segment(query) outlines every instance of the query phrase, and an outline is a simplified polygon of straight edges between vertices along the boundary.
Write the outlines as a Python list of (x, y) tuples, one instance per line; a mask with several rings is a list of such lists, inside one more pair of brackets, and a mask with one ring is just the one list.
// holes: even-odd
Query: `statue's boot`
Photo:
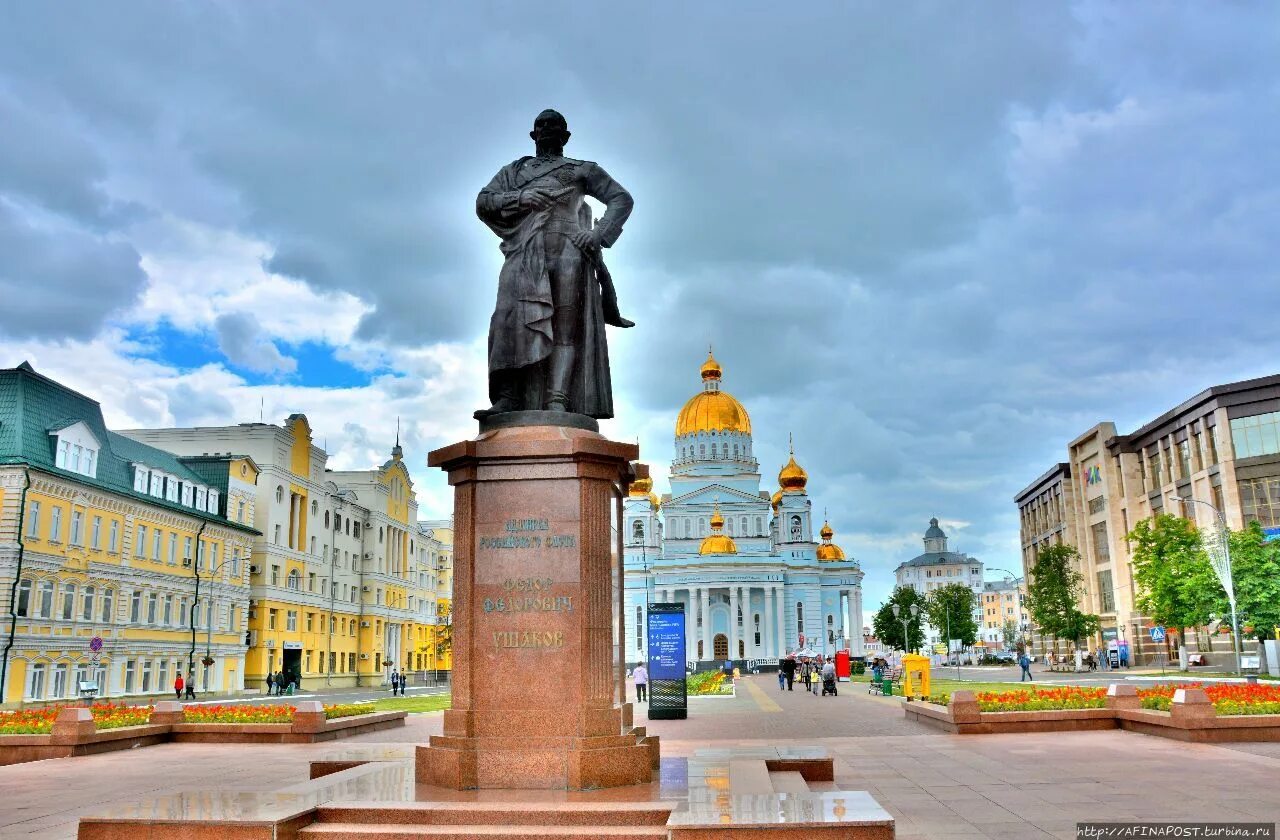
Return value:
[(550, 411), (565, 412), (570, 411), (569, 391), (575, 357), (575, 348), (571, 345), (556, 345), (553, 349), (551, 359), (549, 394), (546, 408)]
[(519, 410), (520, 406), (515, 398), (516, 382), (516, 377), (512, 371), (498, 371), (491, 374), (494, 378), (494, 392), (496, 396), (494, 402), (490, 408), (477, 410), (472, 414), (475, 419), (480, 420), (490, 416)]

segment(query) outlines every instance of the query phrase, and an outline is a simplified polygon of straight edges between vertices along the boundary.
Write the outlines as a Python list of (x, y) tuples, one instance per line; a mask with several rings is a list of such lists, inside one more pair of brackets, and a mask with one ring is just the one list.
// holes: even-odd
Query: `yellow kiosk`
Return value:
[(905, 654), (902, 658), (902, 692), (905, 697), (927, 697), (930, 693), (930, 673), (931, 663), (928, 657), (916, 654)]

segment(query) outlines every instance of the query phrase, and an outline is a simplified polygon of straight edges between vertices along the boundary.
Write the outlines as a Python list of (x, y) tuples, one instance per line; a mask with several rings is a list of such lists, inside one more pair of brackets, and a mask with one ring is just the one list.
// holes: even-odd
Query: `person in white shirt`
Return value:
[(649, 679), (645, 665), (642, 663), (637, 665), (633, 672), (638, 702), (647, 702), (647, 688)]

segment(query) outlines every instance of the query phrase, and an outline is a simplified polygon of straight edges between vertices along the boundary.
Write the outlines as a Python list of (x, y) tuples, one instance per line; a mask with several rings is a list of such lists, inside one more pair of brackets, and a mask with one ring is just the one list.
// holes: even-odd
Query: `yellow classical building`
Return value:
[(0, 372), (0, 613), (6, 618), (0, 672), (0, 699), (7, 703), (50, 701), (79, 697), (82, 687), (108, 697), (170, 693), (178, 673), (195, 677), (199, 691), (239, 690), (245, 675), (244, 629), (248, 619), (249, 557), (253, 542), (255, 464), (250, 458), (178, 457), (106, 429), (99, 403), (39, 374), (27, 364)]
[(385, 684), (393, 671), (420, 672), (441, 665), (420, 655), (433, 645), (438, 605), (437, 575), (428, 562), (434, 553), (417, 520), (417, 501), (398, 441), (386, 463), (369, 470), (337, 471), (327, 469), (327, 453), (313, 443), (311, 426), (304, 415), (294, 414), (281, 425), (252, 423), (210, 428), (135, 430), (126, 434), (151, 445), (192, 456), (216, 451), (251, 459), (261, 470), (255, 498), (258, 538), (253, 545), (245, 675), (250, 685), (266, 688), (266, 676), (284, 674), (303, 689)]

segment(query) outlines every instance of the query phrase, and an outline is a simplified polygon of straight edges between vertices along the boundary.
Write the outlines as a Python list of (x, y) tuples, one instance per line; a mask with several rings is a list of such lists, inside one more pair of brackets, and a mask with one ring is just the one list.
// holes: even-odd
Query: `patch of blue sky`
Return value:
[(210, 332), (190, 332), (177, 329), (165, 320), (151, 329), (132, 329), (127, 337), (136, 349), (133, 355), (186, 371), (210, 364), (219, 364), (234, 372), (250, 385), (286, 383), (310, 387), (345, 388), (367, 385), (380, 370), (363, 370), (337, 358), (333, 347), (317, 342), (304, 342), (297, 344), (277, 342), (280, 351), (296, 361), (296, 370), (287, 374), (258, 372), (233, 363), (219, 349), (216, 336)]

